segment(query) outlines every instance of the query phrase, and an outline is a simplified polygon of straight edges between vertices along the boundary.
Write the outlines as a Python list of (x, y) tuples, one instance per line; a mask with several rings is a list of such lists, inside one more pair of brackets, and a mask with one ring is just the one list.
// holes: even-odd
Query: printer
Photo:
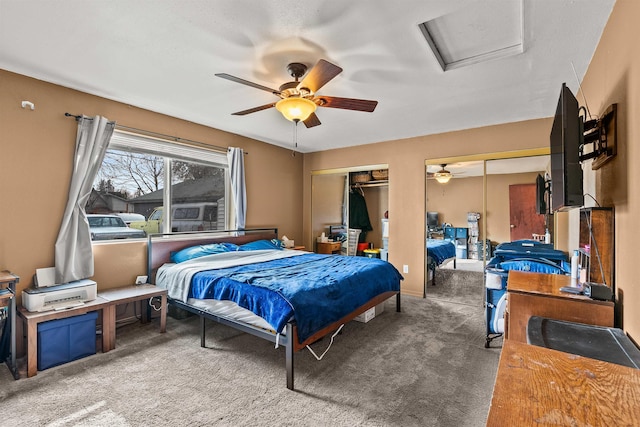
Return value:
[(52, 310), (61, 310), (82, 305), (86, 302), (95, 300), (97, 296), (97, 285), (95, 281), (88, 279), (82, 279), (62, 284), (38, 288), (30, 288), (22, 291), (22, 304), (29, 312), (40, 312)]

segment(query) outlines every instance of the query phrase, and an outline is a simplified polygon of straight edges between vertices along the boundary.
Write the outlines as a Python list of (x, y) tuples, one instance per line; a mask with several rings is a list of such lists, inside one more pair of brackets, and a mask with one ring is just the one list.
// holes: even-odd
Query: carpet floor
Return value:
[[(485, 330), (481, 294), (482, 276), (472, 272), (454, 272), (425, 298), (403, 296), (401, 313), (395, 312), (395, 298), (386, 302), (384, 312), (367, 323), (349, 322), (322, 360), (318, 361), (306, 349), (295, 354), (295, 392), (285, 388), (284, 348), (274, 349), (271, 343), (214, 323), (208, 327), (206, 348), (200, 348), (199, 321), (194, 316), (181, 320), (168, 317), (166, 334), (158, 334), (158, 319), (146, 324), (135, 323), (118, 328), (116, 349), (39, 372), (37, 376), (14, 381), (6, 368), (0, 366), (0, 425), (59, 426), (301, 426), (485, 426), (500, 350), (499, 345), (484, 349)], [(312, 346), (319, 355), (329, 343), (327, 337)]]

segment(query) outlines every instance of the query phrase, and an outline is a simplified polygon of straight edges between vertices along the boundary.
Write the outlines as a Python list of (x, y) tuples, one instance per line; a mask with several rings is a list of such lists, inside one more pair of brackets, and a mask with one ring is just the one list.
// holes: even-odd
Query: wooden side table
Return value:
[(506, 327), (505, 334), (506, 339), (527, 343), (527, 337), (526, 329), (530, 317), (535, 316), (586, 324), (609, 327), (614, 327), (614, 301), (598, 301), (585, 296), (561, 292), (560, 287), (571, 285), (571, 277), (564, 275), (560, 275), (515, 271), (509, 271), (507, 287), (507, 308), (505, 322)]
[(82, 305), (63, 310), (56, 311), (36, 312), (29, 312), (23, 307), (18, 308), (18, 314), (24, 320), (27, 339), (26, 345), (27, 361), (27, 377), (31, 377), (37, 375), (37, 359), (38, 349), (37, 328), (39, 323), (54, 320), (76, 316), (99, 310), (102, 311), (102, 351), (107, 352), (112, 349), (109, 342), (107, 341), (107, 337), (112, 335), (110, 328), (114, 327), (115, 323), (105, 321), (107, 310), (104, 309), (108, 307), (113, 303), (99, 297), (94, 300), (87, 302)]
[[(24, 320), (27, 339), (26, 349), (27, 355), (27, 378), (37, 375), (37, 358), (38, 350), (37, 329), (39, 323), (81, 315), (93, 311), (101, 310), (102, 314), (101, 318), (102, 338), (102, 352), (107, 352), (115, 348), (116, 339), (116, 305), (149, 299), (155, 297), (161, 297), (160, 318), (160, 332), (166, 332), (167, 290), (148, 284), (112, 289), (99, 293), (95, 300), (87, 302), (80, 306), (58, 311), (34, 312), (27, 311), (24, 307), (20, 307), (18, 311), (19, 316)], [(148, 312), (145, 308), (142, 312), (142, 322), (148, 321)]]
[(340, 242), (316, 242), (316, 252), (319, 254), (341, 254), (342, 243)]
[[(111, 349), (115, 348), (116, 338), (116, 306), (122, 304), (147, 300), (154, 297), (161, 297), (160, 316), (160, 333), (166, 332), (167, 294), (167, 290), (150, 284), (143, 284), (111, 289), (98, 293), (98, 296), (110, 303), (103, 312), (105, 317), (103, 322), (109, 324), (106, 340), (107, 347)], [(149, 318), (149, 311), (143, 306), (141, 310), (142, 320), (143, 323), (148, 322)]]

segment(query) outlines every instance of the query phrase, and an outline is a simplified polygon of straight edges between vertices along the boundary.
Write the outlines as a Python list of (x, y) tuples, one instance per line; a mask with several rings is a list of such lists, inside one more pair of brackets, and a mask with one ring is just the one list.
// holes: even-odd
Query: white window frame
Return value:
[[(199, 147), (153, 136), (144, 135), (123, 130), (115, 129), (109, 143), (108, 150), (142, 153), (163, 157), (164, 161), (164, 182), (163, 205), (166, 212), (171, 212), (171, 184), (172, 180), (170, 162), (176, 160), (213, 166), (225, 169), (225, 228), (228, 229), (232, 219), (231, 198), (230, 199), (231, 190), (228, 169), (227, 153), (218, 149)], [(169, 221), (163, 221), (163, 233), (171, 233), (171, 221), (169, 215)]]

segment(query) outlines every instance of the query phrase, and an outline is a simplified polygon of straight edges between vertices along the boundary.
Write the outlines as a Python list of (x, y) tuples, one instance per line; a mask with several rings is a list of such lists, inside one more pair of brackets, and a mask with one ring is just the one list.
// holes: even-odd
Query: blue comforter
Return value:
[(297, 325), (299, 342), (302, 342), (316, 332), (347, 315), (374, 297), (388, 291), (399, 291), (402, 275), (389, 263), (378, 259), (314, 254), (309, 254), (246, 265), (199, 272), (194, 275), (189, 293), (189, 298), (230, 300), (264, 318), (276, 331), (281, 332), (288, 321), (293, 317)]
[(449, 258), (455, 257), (456, 253), (454, 243), (449, 240), (435, 239), (427, 239), (427, 255), (432, 258), (436, 265), (440, 265), (443, 261)]

